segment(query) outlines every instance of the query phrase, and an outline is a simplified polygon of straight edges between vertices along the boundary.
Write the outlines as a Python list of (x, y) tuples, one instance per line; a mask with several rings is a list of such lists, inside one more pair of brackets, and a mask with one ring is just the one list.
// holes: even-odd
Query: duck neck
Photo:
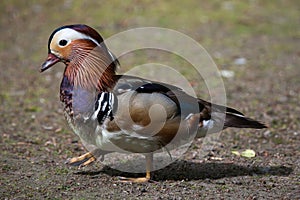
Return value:
[(99, 52), (99, 49), (91, 51), (85, 54), (81, 54), (73, 58), (70, 62), (66, 63), (66, 66), (64, 76), (66, 76), (70, 82), (75, 88), (79, 87), (87, 90), (98, 91), (107, 91), (114, 83), (114, 79), (116, 67), (118, 62), (117, 61), (113, 61), (110, 55), (102, 55), (106, 52)]

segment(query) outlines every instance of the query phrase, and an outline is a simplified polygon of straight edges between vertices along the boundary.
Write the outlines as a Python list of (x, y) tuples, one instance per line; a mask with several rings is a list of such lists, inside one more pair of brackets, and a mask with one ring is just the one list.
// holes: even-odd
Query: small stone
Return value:
[(220, 70), (220, 75), (225, 78), (231, 78), (235, 76), (235, 75), (234, 71), (228, 70)]
[(242, 58), (237, 58), (234, 60), (234, 64), (239, 65), (245, 65), (247, 62), (246, 58), (240, 57)]

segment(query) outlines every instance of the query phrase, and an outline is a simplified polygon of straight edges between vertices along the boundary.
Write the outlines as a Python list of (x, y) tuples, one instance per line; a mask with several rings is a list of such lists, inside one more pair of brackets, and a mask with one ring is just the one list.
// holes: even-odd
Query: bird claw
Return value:
[(88, 165), (89, 165), (95, 161), (96, 161), (96, 158), (92, 155), (93, 154), (89, 152), (87, 153), (82, 155), (78, 157), (74, 157), (67, 160), (65, 163), (66, 164), (74, 166), (78, 166), (79, 168), (84, 167)]

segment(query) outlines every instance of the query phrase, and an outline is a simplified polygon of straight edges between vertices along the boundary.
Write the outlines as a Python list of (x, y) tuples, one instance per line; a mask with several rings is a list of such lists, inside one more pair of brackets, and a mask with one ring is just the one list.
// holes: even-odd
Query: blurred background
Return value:
[[(210, 54), (222, 73), (223, 79), (227, 93), (227, 104), (238, 109), (250, 116), (268, 123), (270, 128), (262, 131), (248, 130), (227, 130), (222, 136), (220, 144), (213, 154), (229, 161), (242, 161), (249, 164), (254, 162), (235, 157), (231, 153), (232, 149), (253, 149), (258, 153), (255, 162), (267, 166), (272, 165), (288, 167), (294, 171), (288, 182), (278, 180), (275, 185), (282, 185), (288, 194), (296, 190), (296, 181), (299, 170), (300, 90), (300, 64), (299, 60), (300, 30), (299, 1), (295, 0), (262, 1), (254, 0), (240, 1), (236, 0), (220, 1), (136, 1), (76, 1), (69, 0), (33, 1), (5, 0), (0, 3), (0, 116), (1, 186), (0, 191), (2, 197), (20, 197), (27, 198), (38, 194), (42, 197), (73, 197), (71, 193), (61, 194), (56, 191), (77, 190), (80, 186), (61, 178), (67, 176), (72, 180), (82, 179), (79, 181), (89, 187), (91, 180), (74, 175), (73, 170), (62, 164), (66, 158), (84, 153), (77, 137), (70, 131), (63, 117), (58, 95), (61, 74), (64, 66), (61, 64), (40, 75), (39, 69), (47, 54), (48, 37), (54, 29), (66, 24), (83, 23), (95, 28), (105, 38), (128, 29), (149, 26), (169, 28), (182, 32), (199, 42)], [(136, 53), (121, 64), (120, 72), (125, 72), (130, 69), (132, 63), (145, 63), (149, 57), (160, 55), (150, 53), (142, 54)], [(179, 60), (179, 70), (188, 77), (197, 92), (205, 91), (205, 85), (194, 78), (192, 73), (184, 67), (186, 63)], [(106, 183), (105, 197), (119, 192), (120, 188), (109, 189), (111, 176), (103, 176), (102, 183)], [(241, 190), (245, 196), (251, 195), (251, 191), (257, 191), (255, 187), (265, 188), (255, 184), (246, 192), (241, 187), (230, 189), (228, 194), (237, 195)], [(196, 141), (191, 150), (183, 159), (192, 159), (197, 162), (201, 158), (196, 155), (200, 148)], [(275, 187), (270, 189), (276, 198), (284, 195), (283, 191)], [(192, 182), (199, 189), (186, 195), (200, 195), (201, 181)], [(220, 192), (213, 181), (211, 191), (205, 191), (208, 196)], [(157, 181), (163, 179), (166, 172), (162, 171), (156, 177)], [(208, 93), (204, 92), (199, 95), (209, 100)], [(166, 175), (168, 180), (178, 181), (171, 175)], [(173, 191), (174, 195), (180, 193), (179, 189)], [(146, 189), (159, 196), (154, 190)], [(201, 175), (198, 179), (209, 178)], [(87, 192), (83, 186), (80, 191)], [(189, 175), (183, 174), (183, 180)], [(96, 187), (90, 190), (97, 192)], [(185, 186), (190, 189), (191, 185)]]

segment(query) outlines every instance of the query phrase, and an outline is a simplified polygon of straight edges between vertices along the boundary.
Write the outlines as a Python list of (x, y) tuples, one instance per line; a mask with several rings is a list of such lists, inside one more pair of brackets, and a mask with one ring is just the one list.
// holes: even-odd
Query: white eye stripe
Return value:
[[(70, 28), (65, 28), (56, 32), (53, 37), (51, 42), (50, 47), (51, 52), (55, 50), (55, 46), (57, 45), (62, 48), (68, 45), (72, 40), (83, 39), (91, 40), (93, 42), (98, 46), (107, 49), (107, 51), (112, 61), (117, 65), (118, 65), (118, 63), (117, 59), (105, 46), (105, 44), (99, 43), (93, 38), (87, 35)], [(66, 40), (67, 42), (67, 44), (63, 45), (59, 44), (61, 40)]]
[(65, 28), (63, 29), (58, 31), (53, 37), (52, 41), (57, 41), (57, 43), (60, 47), (59, 42), (62, 40), (67, 40), (68, 42), (68, 43), (73, 40), (80, 39), (87, 39), (92, 41), (99, 46), (101, 46), (97, 41), (89, 36), (79, 32), (73, 29), (69, 28)]

